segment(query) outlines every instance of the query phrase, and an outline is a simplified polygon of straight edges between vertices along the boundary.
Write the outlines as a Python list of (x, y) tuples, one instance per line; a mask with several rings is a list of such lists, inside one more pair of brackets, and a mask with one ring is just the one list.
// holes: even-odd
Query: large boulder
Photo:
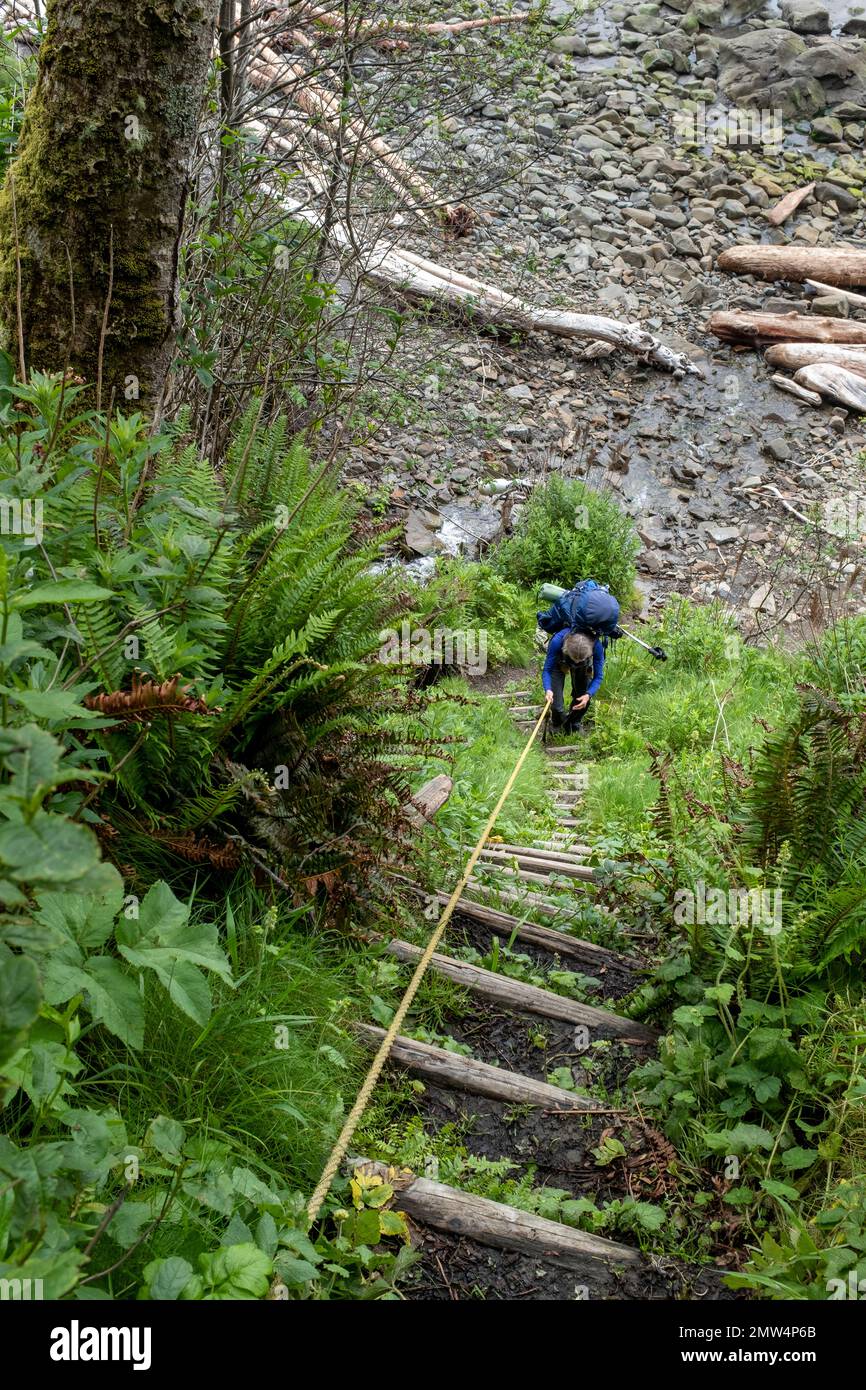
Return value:
[(720, 19), (721, 27), (726, 28), (736, 27), (752, 16), (757, 14), (766, 7), (768, 0), (724, 0)]
[(826, 93), (820, 82), (806, 77), (789, 77), (754, 91), (748, 98), (748, 106), (764, 116), (760, 127), (774, 132), (765, 143), (773, 143), (782, 138), (782, 132), (776, 129), (776, 117), (772, 113), (780, 113), (781, 117), (793, 120), (808, 119), (821, 113), (827, 105)]
[(803, 38), (784, 29), (761, 29), (721, 42), (718, 51), (720, 89), (732, 102), (766, 110), (778, 109), (786, 117), (799, 118), (814, 116), (827, 107), (842, 101), (857, 102), (866, 101), (866, 46), (857, 40), (820, 39), (807, 45)]
[(821, 83), (831, 102), (845, 100), (857, 102), (866, 99), (866, 46), (856, 40), (844, 40), (828, 39), (811, 47), (794, 61), (792, 75), (816, 79)]
[(826, 34), (830, 32), (830, 15), (826, 7), (818, 0), (781, 0), (781, 10), (782, 18), (793, 31), (800, 34)]
[(720, 43), (718, 53), (720, 89), (732, 100), (737, 101), (767, 87), (773, 82), (792, 76), (795, 60), (807, 52), (805, 40), (783, 29), (760, 29)]

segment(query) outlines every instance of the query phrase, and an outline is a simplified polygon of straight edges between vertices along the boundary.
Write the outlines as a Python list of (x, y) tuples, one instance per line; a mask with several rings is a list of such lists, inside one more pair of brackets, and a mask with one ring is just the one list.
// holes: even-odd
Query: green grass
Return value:
[(189, 1130), (220, 1138), (237, 1149), (238, 1159), (278, 1171), (284, 1184), (307, 1190), (314, 1184), (363, 1073), (365, 1056), (346, 1028), (358, 1005), (350, 998), (357, 988), (350, 955), (336, 941), (310, 933), (298, 913), (278, 913), (246, 891), (234, 911), (226, 899), (226, 928), (237, 988), (220, 987), (208, 1025), (201, 1029), (176, 1010), (166, 1010), (155, 994), (147, 1000), (146, 1046), (142, 1054), (119, 1058), (115, 1043), (101, 1034), (90, 1059), (95, 1073), (80, 1093), (94, 1104), (112, 1100), (122, 1109), (131, 1134), (143, 1133), (153, 1115), (165, 1114), (180, 1118)]

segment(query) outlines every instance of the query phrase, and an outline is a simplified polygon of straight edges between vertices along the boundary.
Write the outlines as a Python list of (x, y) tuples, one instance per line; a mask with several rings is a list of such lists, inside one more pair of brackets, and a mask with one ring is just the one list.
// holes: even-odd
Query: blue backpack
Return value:
[(538, 624), (546, 632), (553, 634), (565, 629), (587, 632), (595, 637), (609, 637), (614, 635), (619, 621), (620, 611), (618, 602), (610, 593), (608, 587), (588, 578), (555, 599), (548, 610), (536, 613)]

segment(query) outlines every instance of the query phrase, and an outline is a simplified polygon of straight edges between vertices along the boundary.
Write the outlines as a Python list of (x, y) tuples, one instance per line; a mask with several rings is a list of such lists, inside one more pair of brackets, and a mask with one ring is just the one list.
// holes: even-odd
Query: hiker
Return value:
[[(563, 629), (550, 639), (542, 676), (547, 701), (553, 703), (551, 722), (554, 728), (564, 727), (566, 733), (574, 733), (583, 721), (592, 697), (596, 694), (602, 682), (604, 669), (604, 651), (602, 642), (584, 633)], [(571, 680), (571, 697), (568, 712), (565, 707), (565, 683), (570, 674)]]

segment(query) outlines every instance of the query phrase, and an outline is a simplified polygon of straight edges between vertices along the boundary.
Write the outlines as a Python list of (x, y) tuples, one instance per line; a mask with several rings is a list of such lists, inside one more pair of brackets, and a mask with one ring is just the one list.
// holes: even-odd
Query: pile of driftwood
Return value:
[[(333, 199), (333, 180), (343, 172), (349, 180), (360, 165), (381, 180), (398, 202), (402, 214), (430, 227), (439, 222), (451, 236), (468, 234), (480, 219), (475, 209), (431, 185), (413, 165), (359, 115), (347, 114), (345, 98), (333, 83), (321, 49), (344, 26), (343, 12), (300, 0), (261, 0), (253, 6), (245, 77), (262, 102), (258, 111), (248, 112), (244, 125), (283, 166), (294, 167), (317, 196), (312, 206), (284, 196), (280, 202), (294, 216), (321, 230), (336, 253), (351, 252), (355, 274), (427, 306), (460, 313), (487, 325), (611, 344), (679, 377), (700, 374), (686, 355), (673, 349), (637, 324), (597, 314), (541, 306), (398, 245), (379, 228), (371, 231), (348, 197)], [(526, 22), (532, 9), (462, 21), (403, 24), (383, 18), (363, 24), (351, 36), (398, 50), (428, 40), (443, 39), (458, 31)], [(255, 25), (257, 8), (263, 18)]]
[[(757, 311), (722, 311), (710, 316), (709, 331), (722, 340), (765, 349), (765, 361), (775, 370), (771, 380), (777, 387), (816, 407), (828, 399), (858, 413), (866, 413), (866, 318), (861, 317), (866, 305), (866, 296), (851, 288), (866, 286), (866, 249), (851, 246), (819, 247), (750, 244), (730, 248), (718, 258), (719, 269), (769, 280), (801, 282), (809, 292), (836, 297), (846, 302), (849, 318), (793, 313), (782, 314)], [(767, 217), (775, 225), (780, 225), (813, 190), (812, 184), (787, 195)]]

